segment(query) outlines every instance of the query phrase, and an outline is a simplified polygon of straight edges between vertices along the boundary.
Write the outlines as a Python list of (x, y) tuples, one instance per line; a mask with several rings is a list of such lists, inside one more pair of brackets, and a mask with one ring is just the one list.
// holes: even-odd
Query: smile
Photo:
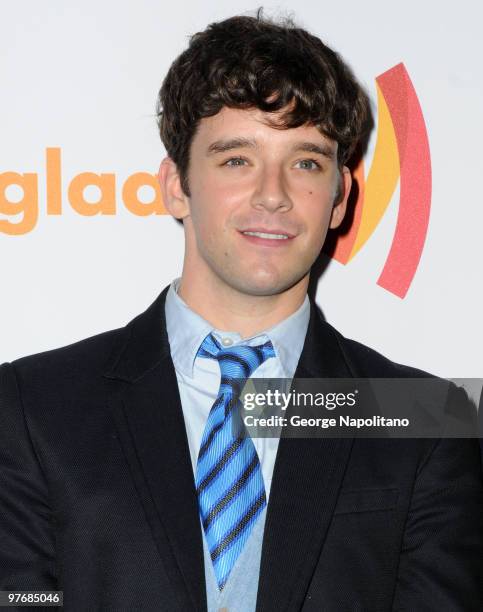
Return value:
[(271, 239), (278, 240), (284, 240), (289, 238), (289, 236), (284, 234), (274, 234), (262, 232), (258, 232), (246, 231), (241, 233), (245, 234), (243, 235), (253, 236), (261, 238)]
[(254, 228), (246, 230), (239, 230), (241, 236), (243, 236), (244, 240), (255, 247), (259, 247), (264, 249), (271, 248), (271, 249), (275, 248), (284, 249), (291, 244), (295, 236), (289, 233), (285, 233), (281, 228), (273, 228), (272, 231), (267, 228)]

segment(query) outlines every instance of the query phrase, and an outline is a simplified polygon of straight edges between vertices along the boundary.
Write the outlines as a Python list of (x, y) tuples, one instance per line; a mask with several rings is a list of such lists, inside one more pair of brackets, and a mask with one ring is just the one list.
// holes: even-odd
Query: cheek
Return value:
[(308, 191), (302, 208), (305, 221), (308, 225), (308, 227), (315, 226), (319, 228), (328, 224), (329, 222), (333, 204), (333, 194), (328, 190), (317, 190), (313, 189)]
[(200, 192), (220, 202), (226, 203), (229, 205), (234, 205), (243, 199), (246, 199), (253, 190), (254, 178), (255, 174), (241, 171), (236, 168), (220, 170), (219, 168), (213, 168), (208, 166), (204, 168), (203, 174), (200, 173), (198, 184)]
[(206, 190), (202, 192), (198, 191), (192, 194), (191, 203), (191, 218), (194, 232), (197, 238), (199, 248), (208, 252), (214, 252), (218, 250), (220, 245), (226, 240), (227, 231), (226, 227), (228, 215), (228, 208), (223, 204), (223, 200), (218, 199), (211, 190)]
[(241, 211), (245, 210), (245, 198), (240, 196), (239, 192), (228, 186), (204, 184), (203, 188), (192, 194), (191, 211), (194, 225), (198, 234), (207, 238), (211, 236), (213, 240), (220, 241), (227, 239), (231, 228), (236, 227)]
[(225, 216), (237, 205), (241, 198), (241, 190), (239, 185), (233, 181), (223, 181), (218, 177), (207, 172), (203, 179), (199, 181), (192, 193), (194, 200), (200, 203), (207, 215), (217, 214)]
[(332, 207), (318, 202), (314, 202), (312, 206), (306, 206), (304, 217), (304, 222), (307, 229), (307, 240), (305, 248), (312, 249), (319, 251), (325, 241), (330, 221)]

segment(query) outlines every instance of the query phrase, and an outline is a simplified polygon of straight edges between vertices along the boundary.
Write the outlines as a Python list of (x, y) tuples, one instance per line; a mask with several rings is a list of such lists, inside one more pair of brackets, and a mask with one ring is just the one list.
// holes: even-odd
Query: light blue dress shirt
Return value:
[[(197, 459), (203, 433), (210, 410), (218, 394), (221, 374), (217, 360), (197, 357), (198, 349), (206, 336), (211, 332), (223, 346), (235, 346), (239, 344), (258, 345), (270, 340), (274, 348), (275, 356), (266, 360), (253, 374), (253, 378), (281, 378), (292, 379), (304, 344), (310, 313), (309, 301), (307, 296), (298, 310), (281, 322), (262, 333), (243, 339), (239, 333), (214, 329), (212, 325), (188, 307), (177, 293), (180, 279), (176, 279), (171, 285), (166, 296), (165, 310), (167, 331), (171, 355), (176, 373), (194, 476), (196, 472)], [(223, 591), (219, 592), (201, 521), (200, 526), (203, 539), (208, 612), (215, 612), (222, 608), (227, 608), (229, 612), (255, 612), (263, 534), (266, 515), (266, 507), (255, 524), (244, 548), (232, 570)], [(259, 457), (268, 503), (279, 438), (257, 438), (253, 441)]]

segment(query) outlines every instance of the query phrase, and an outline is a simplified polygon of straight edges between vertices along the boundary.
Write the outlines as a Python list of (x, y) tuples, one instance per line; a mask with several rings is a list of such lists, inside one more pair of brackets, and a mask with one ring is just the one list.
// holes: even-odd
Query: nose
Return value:
[(271, 212), (290, 210), (293, 205), (287, 190), (282, 169), (274, 166), (267, 166), (261, 170), (257, 181), (257, 185), (252, 198), (252, 206), (257, 209), (264, 209)]

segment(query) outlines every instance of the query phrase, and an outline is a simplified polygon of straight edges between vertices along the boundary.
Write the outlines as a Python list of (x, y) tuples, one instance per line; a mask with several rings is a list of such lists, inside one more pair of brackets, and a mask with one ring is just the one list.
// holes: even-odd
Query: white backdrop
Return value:
[[(0, 231), (1, 292), (0, 311), (0, 362), (67, 344), (125, 323), (148, 306), (164, 286), (180, 273), (183, 248), (183, 230), (168, 216), (137, 217), (125, 209), (120, 195), (124, 181), (135, 172), (156, 172), (164, 153), (157, 132), (154, 113), (157, 90), (172, 60), (186, 46), (188, 35), (221, 18), (254, 10), (256, 6), (233, 1), (165, 3), (148, 0), (117, 1), (3, 0), (0, 6), (0, 143), (0, 171), (38, 174), (38, 222), (30, 232), (16, 236)], [(449, 377), (483, 377), (482, 357), (483, 332), (482, 248), (483, 206), (480, 183), (482, 164), (483, 85), (481, 77), (482, 44), (479, 30), (483, 14), (478, 1), (452, 2), (409, 0), (403, 3), (349, 0), (339, 3), (310, 0), (302, 3), (265, 4), (267, 11), (293, 12), (295, 19), (342, 53), (376, 101), (375, 77), (402, 61), (406, 66), (422, 108), (430, 143), (433, 187), (429, 229), (419, 268), (404, 300), (376, 285), (392, 240), (397, 214), (397, 191), (382, 222), (359, 254), (346, 267), (333, 260), (318, 285), (317, 299), (329, 321), (347, 336), (360, 340), (394, 359)], [(66, 193), (71, 179), (82, 171), (115, 174), (117, 211), (115, 215), (82, 216), (72, 210)], [(55, 216), (46, 213), (46, 148), (61, 148), (63, 213)], [(4, 194), (12, 202), (22, 197), (22, 189), (11, 185)], [(0, 220), (21, 223), (23, 216), (0, 215)], [(85, 195), (95, 201), (96, 188), (87, 188)], [(151, 198), (150, 188), (141, 189), (139, 197)], [(365, 165), (370, 167), (371, 147)]]

